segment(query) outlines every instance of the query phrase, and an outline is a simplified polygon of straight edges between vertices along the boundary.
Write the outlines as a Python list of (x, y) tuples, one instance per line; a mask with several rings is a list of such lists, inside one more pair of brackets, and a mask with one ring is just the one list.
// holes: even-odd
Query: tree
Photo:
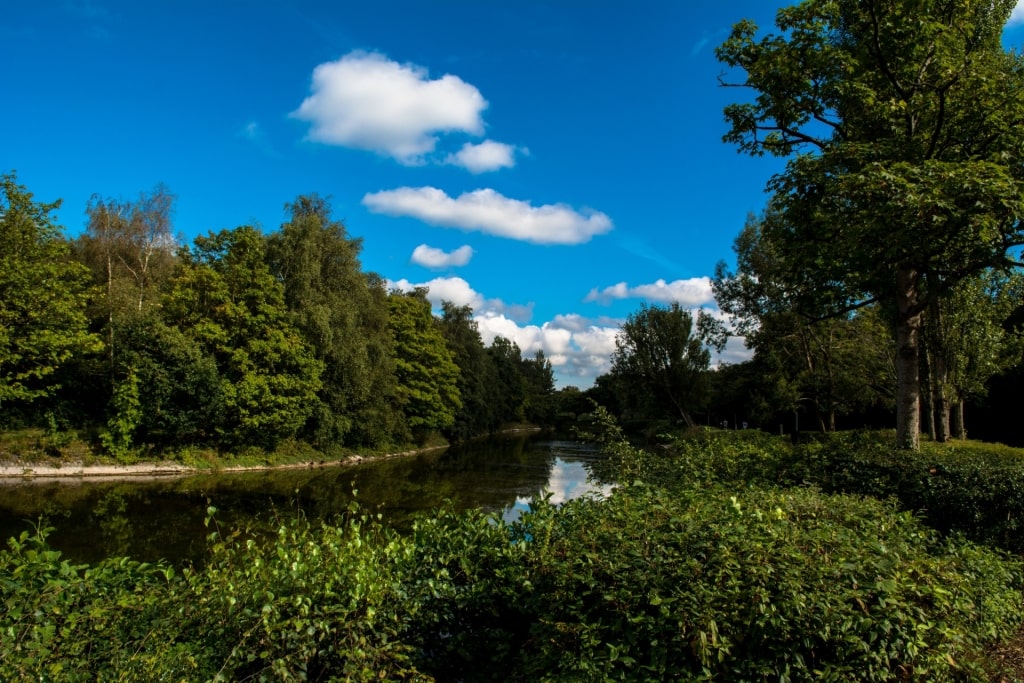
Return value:
[(453, 423), (445, 432), (451, 440), (460, 440), (484, 433), (494, 431), (501, 425), (497, 412), (497, 406), (501, 390), (492, 360), (484, 345), (470, 306), (459, 306), (444, 300), (440, 322), (441, 330), (454, 355), (455, 364), (460, 368), (458, 384), (461, 407), (457, 412)]
[(430, 431), (445, 429), (454, 423), (456, 412), (461, 406), (458, 388), (459, 368), (455, 362), (455, 358), (433, 316), (425, 287), (406, 293), (394, 291), (389, 295), (390, 324), (394, 339), (396, 376), (398, 381), (397, 395), (399, 403), (415, 436), (422, 440)]
[(99, 348), (99, 339), (88, 331), (85, 309), (88, 298), (89, 270), (69, 259), (69, 246), (50, 214), (60, 203), (37, 203), (24, 186), (18, 184), (14, 173), (0, 174), (0, 405), (10, 402), (26, 403), (52, 394), (57, 388), (53, 380), (56, 372), (76, 354), (92, 353)]
[(949, 296), (928, 310), (925, 322), (926, 354), (930, 397), (932, 436), (941, 442), (949, 438), (966, 438), (963, 410), (965, 402), (972, 397), (984, 395), (988, 380), (1019, 363), (1024, 352), (1020, 333), (1003, 327), (1024, 295), (1024, 278), (1019, 272), (1008, 274), (989, 270), (973, 278), (963, 280)]
[(394, 406), (396, 389), (390, 331), (387, 324), (387, 300), (374, 291), (380, 279), (362, 272), (359, 257), (361, 240), (349, 237), (344, 224), (332, 218), (329, 202), (316, 195), (307, 195), (285, 206), (291, 217), (279, 230), (268, 238), (267, 254), (271, 270), (284, 287), (284, 299), (295, 323), (324, 366), (319, 407), (307, 425), (308, 437), (319, 447), (344, 444), (377, 445), (390, 440), (401, 419)]
[(754, 90), (754, 101), (730, 105), (724, 110), (731, 127), (725, 138), (747, 153), (789, 156), (786, 169), (768, 183), (779, 215), (763, 225), (763, 236), (788, 267), (790, 281), (804, 284), (806, 311), (818, 316), (837, 315), (878, 300), (892, 309), (896, 338), (898, 445), (908, 448), (919, 447), (919, 360), (922, 319), (931, 302), (947, 295), (960, 281), (986, 269), (1017, 266), (1008, 250), (1024, 242), (1021, 151), (1024, 129), (1024, 61), (1003, 49), (999, 40), (1014, 1), (930, 0), (808, 0), (778, 12), (776, 24), (782, 33), (755, 39), (756, 26), (745, 19), (717, 51), (720, 61), (745, 73), (739, 85)]
[(290, 320), (284, 302), (283, 285), (272, 275), (265, 261), (265, 238), (252, 227), (245, 226), (195, 238), (194, 250), (182, 249), (178, 269), (164, 303), (165, 317), (215, 361), (220, 378), (219, 401), (223, 408), (220, 430), (223, 444), (232, 447), (251, 445), (273, 447), (279, 440), (294, 437), (317, 407), (317, 393), (320, 388), (322, 366)]
[(527, 419), (526, 413), (527, 387), (523, 373), (523, 361), (521, 350), (514, 341), (499, 335), (494, 338), (487, 352), (495, 371), (497, 392), (494, 402), (496, 409), (498, 423), (523, 422)]
[(629, 315), (616, 338), (616, 350), (612, 358), (611, 374), (615, 377), (627, 404), (638, 408), (649, 416), (667, 410), (690, 426), (694, 426), (693, 412), (701, 407), (707, 396), (708, 387), (706, 374), (710, 365), (710, 353), (696, 333), (691, 314), (674, 302), (669, 307), (649, 306), (643, 304), (638, 312)]
[(802, 283), (788, 281), (785, 262), (762, 236), (763, 219), (751, 217), (733, 245), (737, 256), (737, 272), (730, 272), (723, 261), (717, 265), (712, 285), (716, 300), (748, 347), (754, 349), (759, 370), (766, 375), (760, 394), (777, 411), (798, 412), (807, 405), (812, 410), (821, 431), (834, 431), (838, 415), (891, 401), (893, 369), (891, 332), (876, 304), (851, 313), (818, 319), (801, 313), (802, 298), (810, 296), (800, 289)]
[(131, 311), (141, 313), (147, 305), (158, 303), (160, 286), (172, 273), (176, 243), (172, 229), (171, 218), (175, 198), (165, 185), (158, 185), (150, 194), (142, 193), (136, 201), (104, 199), (96, 194), (91, 198), (86, 210), (88, 221), (85, 232), (78, 238), (76, 246), (81, 258), (93, 271), (97, 282), (103, 285), (105, 317), (112, 321), (115, 313)]
[(532, 358), (523, 359), (521, 369), (526, 395), (524, 405), (525, 416), (528, 421), (535, 424), (548, 425), (553, 421), (556, 411), (555, 393), (553, 367), (542, 350), (537, 350)]

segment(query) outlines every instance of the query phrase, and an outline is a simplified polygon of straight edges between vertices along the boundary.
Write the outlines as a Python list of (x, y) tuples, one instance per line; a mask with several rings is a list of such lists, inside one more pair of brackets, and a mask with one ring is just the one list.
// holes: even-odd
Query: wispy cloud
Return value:
[(493, 171), (503, 168), (511, 168), (515, 166), (515, 159), (517, 150), (515, 146), (490, 140), (486, 140), (478, 144), (465, 143), (457, 153), (448, 155), (446, 163), (463, 167), (475, 174)]
[(274, 158), (281, 158), (281, 156), (270, 143), (263, 128), (255, 121), (250, 121), (236, 132), (236, 136), (245, 140), (251, 144), (267, 156)]
[(596, 302), (607, 304), (614, 300), (633, 298), (665, 303), (676, 302), (684, 306), (701, 306), (714, 301), (710, 278), (706, 277), (700, 277), (670, 282), (660, 279), (652, 283), (630, 287), (625, 281), (602, 289), (592, 289), (583, 301)]
[(317, 142), (374, 151), (408, 165), (423, 164), (425, 155), (435, 150), (439, 134), (453, 132), (481, 135), (485, 129), (481, 114), (489, 105), (477, 88), (454, 75), (448, 74), (432, 80), (425, 68), (412, 64), (400, 64), (379, 53), (354, 51), (335, 61), (320, 64), (313, 70), (311, 93), (290, 116), (312, 124), (306, 139)]
[(468, 245), (464, 245), (451, 252), (447, 252), (422, 243), (414, 249), (411, 259), (412, 262), (425, 267), (436, 269), (450, 267), (460, 267), (468, 264), (473, 254), (473, 249)]
[(493, 235), (540, 244), (577, 244), (587, 242), (594, 236), (610, 231), (613, 226), (611, 219), (601, 212), (590, 210), (577, 211), (563, 204), (533, 206), (528, 202), (507, 198), (492, 189), (479, 189), (453, 198), (435, 187), (403, 188), (366, 194), (361, 202), (372, 212), (394, 216), (406, 216), (416, 218), (432, 225), (482, 232)]

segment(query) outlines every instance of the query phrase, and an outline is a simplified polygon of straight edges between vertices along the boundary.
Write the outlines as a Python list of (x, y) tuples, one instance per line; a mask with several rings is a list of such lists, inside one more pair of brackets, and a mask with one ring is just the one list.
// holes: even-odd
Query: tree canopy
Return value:
[(742, 20), (716, 52), (721, 62), (742, 72), (740, 81), (725, 83), (750, 89), (754, 100), (730, 105), (724, 110), (731, 129), (724, 137), (745, 152), (790, 157), (785, 170), (770, 180), (775, 209), (760, 234), (783, 265), (778, 274), (801, 294), (804, 311), (817, 316), (837, 315), (877, 300), (890, 305), (896, 330), (897, 434), (899, 444), (912, 449), (918, 446), (920, 387), (918, 366), (923, 315), (932, 301), (946, 296), (959, 282), (987, 269), (1016, 266), (1011, 249), (1024, 243), (1024, 166), (1020, 159), (1024, 135), (1024, 60), (1001, 47), (1000, 34), (1014, 4), (1013, 0), (978, 3), (971, 0), (809, 0), (779, 11), (776, 22), (779, 33), (757, 37), (757, 26)]
[(0, 406), (12, 402), (23, 404), (51, 394), (56, 390), (55, 373), (77, 352), (99, 349), (99, 339), (87, 330), (86, 304), (88, 299), (89, 271), (69, 257), (69, 245), (63, 237), (61, 228), (54, 223), (51, 214), (60, 204), (36, 202), (24, 186), (19, 185), (13, 173), (0, 175)]
[(702, 405), (707, 393), (707, 373), (710, 363), (710, 353), (697, 334), (692, 315), (674, 302), (667, 307), (641, 305), (639, 311), (629, 315), (616, 339), (616, 350), (613, 356), (611, 372), (623, 401), (647, 415), (670, 415), (682, 419), (689, 427), (694, 425), (693, 412)]

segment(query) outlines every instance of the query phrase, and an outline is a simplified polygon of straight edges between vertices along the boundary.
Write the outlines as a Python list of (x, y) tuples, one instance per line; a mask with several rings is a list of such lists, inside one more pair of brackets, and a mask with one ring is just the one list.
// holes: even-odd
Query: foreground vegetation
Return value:
[[(950, 533), (933, 513), (914, 509), (910, 470), (885, 468), (887, 435), (849, 435), (800, 446), (752, 432), (714, 433), (671, 439), (655, 452), (631, 448), (612, 427), (602, 475), (624, 482), (608, 500), (577, 500), (558, 507), (540, 499), (514, 524), (481, 513), (442, 511), (421, 519), (404, 536), (386, 528), (353, 506), (331, 525), (286, 522), (270, 538), (242, 529), (221, 529), (211, 509), (208, 558), (203, 566), (182, 570), (115, 557), (92, 565), (72, 565), (46, 544), (46, 529), (14, 539), (0, 555), (0, 678), (7, 680), (667, 680), (988, 680), (997, 674), (987, 653), (1014, 635), (1022, 623), (1024, 563), (998, 546), (1013, 547), (1015, 533), (990, 527), (989, 515), (1020, 519), (1021, 500), (1006, 500), (1024, 469), (1020, 452), (989, 450), (968, 460), (951, 448), (924, 452), (918, 480), (946, 482), (933, 488), (954, 508), (974, 501), (979, 512)], [(841, 451), (857, 467), (835, 468)], [(890, 500), (865, 496), (870, 487)]]

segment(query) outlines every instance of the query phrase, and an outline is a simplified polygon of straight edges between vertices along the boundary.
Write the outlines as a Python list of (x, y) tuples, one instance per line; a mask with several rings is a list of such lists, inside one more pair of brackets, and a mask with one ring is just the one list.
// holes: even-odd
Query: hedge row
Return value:
[(975, 442), (925, 443), (919, 453), (894, 448), (892, 434), (877, 432), (845, 432), (815, 436), (794, 446), (789, 439), (751, 430), (731, 432), (709, 430), (670, 440), (669, 445), (648, 451), (633, 450), (615, 461), (614, 467), (630, 472), (632, 476), (670, 486), (692, 485), (697, 482), (786, 487), (812, 485), (828, 493), (843, 493), (895, 499), (900, 508), (918, 513), (930, 527), (946, 533), (961, 533), (973, 540), (1018, 553), (1024, 552), (1024, 451), (997, 444)]

